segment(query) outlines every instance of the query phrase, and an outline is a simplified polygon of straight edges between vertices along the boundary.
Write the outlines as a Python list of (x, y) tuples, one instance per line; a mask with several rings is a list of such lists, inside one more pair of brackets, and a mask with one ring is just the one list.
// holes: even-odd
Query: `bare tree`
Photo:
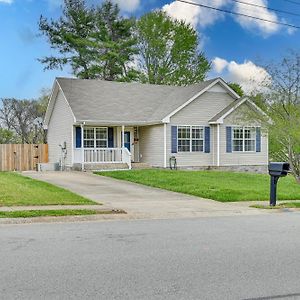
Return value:
[(13, 132), (17, 138), (21, 143), (43, 143), (45, 140), (45, 134), (43, 129), (42, 124), (48, 101), (48, 91), (43, 90), (41, 97), (37, 100), (26, 100), (28, 99), (20, 100), (12, 98), (1, 99), (2, 104), (0, 107), (0, 117), (1, 127), (8, 130)]
[(261, 120), (267, 129), (270, 137), (270, 154), (272, 159), (287, 161), (290, 163), (292, 173), (299, 183), (300, 181), (300, 54), (292, 51), (290, 51), (279, 63), (272, 63), (265, 67), (271, 77), (264, 84), (263, 92), (255, 97), (254, 100), (266, 113), (270, 119), (264, 118)]

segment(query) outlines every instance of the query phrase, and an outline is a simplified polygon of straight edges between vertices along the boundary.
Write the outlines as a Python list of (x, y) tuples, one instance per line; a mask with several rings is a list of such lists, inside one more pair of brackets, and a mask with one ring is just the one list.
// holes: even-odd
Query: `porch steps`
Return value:
[[(87, 171), (101, 171), (118, 170), (124, 170), (128, 169), (128, 165), (125, 163), (94, 163), (92, 164), (86, 164), (84, 165), (84, 169)], [(81, 171), (81, 164), (76, 164), (73, 169), (76, 170)]]
[(134, 163), (133, 161), (132, 165), (132, 169), (148, 169), (152, 168), (149, 164), (145, 163)]

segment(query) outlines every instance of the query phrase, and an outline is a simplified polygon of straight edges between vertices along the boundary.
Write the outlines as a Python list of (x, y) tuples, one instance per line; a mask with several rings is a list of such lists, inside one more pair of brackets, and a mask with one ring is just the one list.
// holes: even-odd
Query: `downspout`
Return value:
[(122, 155), (122, 161), (124, 164), (124, 154), (125, 142), (124, 138), (125, 140), (125, 127), (126, 126), (122, 125), (121, 141)]
[(217, 165), (219, 168), (220, 164), (220, 124), (217, 124)]
[(83, 172), (84, 170), (84, 127), (85, 123), (84, 121), (81, 125), (81, 168)]
[(164, 168), (167, 168), (167, 125), (168, 124), (164, 123)]

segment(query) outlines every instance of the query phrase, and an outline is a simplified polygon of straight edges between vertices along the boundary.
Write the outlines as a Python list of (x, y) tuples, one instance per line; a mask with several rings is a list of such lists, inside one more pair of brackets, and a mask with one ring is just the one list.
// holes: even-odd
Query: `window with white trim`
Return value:
[(256, 127), (233, 127), (233, 151), (236, 152), (253, 152), (255, 151), (256, 143)]
[(204, 148), (204, 130), (202, 126), (178, 126), (178, 134), (177, 138), (178, 142), (178, 152), (203, 152)]
[(108, 144), (108, 128), (102, 127), (94, 127), (96, 128), (90, 127), (85, 127), (84, 130), (84, 148), (107, 148)]

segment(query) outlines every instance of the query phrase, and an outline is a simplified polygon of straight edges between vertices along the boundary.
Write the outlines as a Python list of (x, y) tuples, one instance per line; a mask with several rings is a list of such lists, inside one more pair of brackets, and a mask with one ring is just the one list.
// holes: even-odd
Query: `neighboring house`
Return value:
[(176, 157), (178, 167), (187, 168), (206, 168), (211, 167), (259, 169), (265, 168), (268, 163), (268, 142), (267, 135), (262, 133), (258, 121), (241, 121), (241, 112), (251, 110), (257, 113), (263, 113), (247, 98), (240, 98), (220, 77), (197, 84), (185, 87), (163, 86), (135, 83), (124, 83), (95, 80), (56, 78), (44, 123), (48, 138), (49, 150), (49, 161), (53, 163), (59, 162), (69, 168), (86, 169), (120, 168), (125, 166), (131, 169), (131, 162), (144, 163), (151, 166), (165, 168), (169, 167), (169, 160), (172, 156)]

